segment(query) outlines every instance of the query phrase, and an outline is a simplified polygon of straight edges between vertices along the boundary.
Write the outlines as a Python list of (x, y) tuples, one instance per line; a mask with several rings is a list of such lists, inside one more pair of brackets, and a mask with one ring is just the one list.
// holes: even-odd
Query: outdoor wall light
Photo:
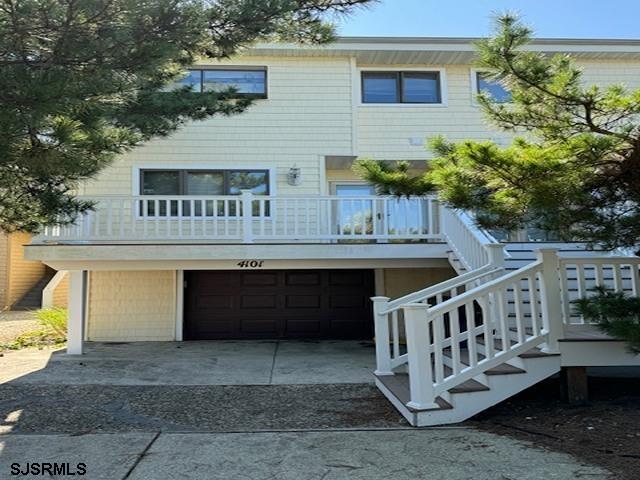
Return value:
[(302, 183), (301, 170), (301, 169), (294, 164), (294, 166), (290, 168), (288, 173), (287, 174), (287, 181), (289, 185), (293, 186), (297, 186), (301, 184)]

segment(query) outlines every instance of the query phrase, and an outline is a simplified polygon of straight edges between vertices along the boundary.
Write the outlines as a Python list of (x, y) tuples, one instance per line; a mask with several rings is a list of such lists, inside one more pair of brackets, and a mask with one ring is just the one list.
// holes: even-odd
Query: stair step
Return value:
[[(375, 376), (405, 407), (409, 402), (410, 398), (409, 375), (405, 373), (400, 373), (393, 375)], [(427, 409), (419, 410), (406, 407), (413, 411), (428, 411), (453, 409), (453, 406), (441, 397), (437, 397), (435, 402), (440, 408)]]
[[(558, 353), (548, 353), (544, 352), (538, 348), (535, 347), (517, 356), (521, 358), (537, 358), (551, 356), (558, 356)], [(501, 349), (501, 339), (494, 339), (494, 347), (497, 351)], [(484, 346), (484, 338), (480, 336), (477, 339), (477, 343)], [(512, 340), (511, 344), (515, 346), (516, 342)]]
[[(487, 375), (502, 375), (519, 374), (526, 373), (526, 371), (520, 368), (504, 363), (483, 372)], [(460, 359), (461, 363), (467, 366), (470, 366), (469, 353), (467, 349), (460, 349)], [(449, 358), (452, 358), (449, 348), (442, 353)], [(478, 360), (481, 360), (485, 358), (482, 354), (478, 353)], [(451, 372), (448, 372), (449, 375)]]

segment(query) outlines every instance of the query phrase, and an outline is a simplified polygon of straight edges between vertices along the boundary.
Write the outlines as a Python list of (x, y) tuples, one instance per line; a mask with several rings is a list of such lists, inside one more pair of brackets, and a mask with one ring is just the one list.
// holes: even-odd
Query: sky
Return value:
[(343, 36), (387, 36), (410, 37), (414, 36), (455, 37), (472, 37), (487, 36), (490, 32), (492, 14), (508, 11), (520, 13), (527, 24), (533, 28), (537, 37), (556, 38), (607, 38), (640, 39), (640, 0), (382, 0), (365, 10), (359, 10), (351, 16), (339, 21), (339, 34)]

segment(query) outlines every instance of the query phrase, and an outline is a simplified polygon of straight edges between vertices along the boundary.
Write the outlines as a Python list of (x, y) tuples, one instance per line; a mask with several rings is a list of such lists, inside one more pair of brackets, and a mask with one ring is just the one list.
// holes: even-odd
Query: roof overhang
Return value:
[[(247, 50), (246, 54), (261, 56), (309, 57), (354, 57), (360, 65), (389, 64), (468, 64), (473, 62), (475, 55), (474, 43), (478, 38), (438, 38), (384, 37), (340, 37), (334, 43), (323, 45), (300, 45), (280, 43), (272, 43), (258, 44)], [(640, 40), (595, 39), (538, 39), (523, 49), (551, 54), (561, 53), (584, 59), (640, 60)]]

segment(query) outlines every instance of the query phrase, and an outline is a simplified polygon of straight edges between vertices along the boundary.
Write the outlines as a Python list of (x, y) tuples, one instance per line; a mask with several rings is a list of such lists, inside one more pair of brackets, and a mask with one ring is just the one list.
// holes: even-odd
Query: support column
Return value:
[(83, 351), (84, 332), (86, 305), (86, 299), (87, 271), (70, 271), (69, 276), (68, 322), (67, 327), (67, 354), (74, 355), (81, 355)]
[(586, 367), (563, 367), (561, 370), (560, 381), (561, 379), (561, 393), (562, 399), (570, 404), (582, 404), (588, 402), (588, 379)]
[(184, 270), (176, 270), (176, 312), (175, 335), (175, 341), (183, 341), (184, 309), (184, 293), (185, 289)]

